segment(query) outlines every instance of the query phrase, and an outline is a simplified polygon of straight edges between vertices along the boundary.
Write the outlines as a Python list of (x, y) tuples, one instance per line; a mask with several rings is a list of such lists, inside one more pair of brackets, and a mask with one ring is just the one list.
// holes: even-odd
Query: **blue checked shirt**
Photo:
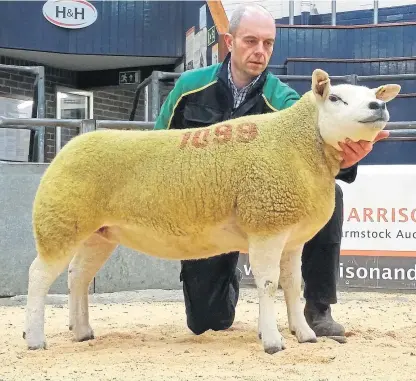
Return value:
[(244, 87), (240, 89), (237, 88), (234, 83), (232, 78), (231, 71), (231, 61), (229, 61), (228, 64), (228, 82), (230, 87), (232, 91), (234, 102), (234, 109), (235, 109), (243, 102), (247, 95), (250, 90), (258, 80), (260, 77), (260, 75), (254, 79), (251, 83)]

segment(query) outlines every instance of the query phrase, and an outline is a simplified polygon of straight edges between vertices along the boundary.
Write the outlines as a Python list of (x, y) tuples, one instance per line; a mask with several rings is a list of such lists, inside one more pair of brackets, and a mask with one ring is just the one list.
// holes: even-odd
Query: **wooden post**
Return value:
[(221, 1), (216, 0), (207, 0), (207, 4), (214, 22), (217, 31), (218, 37), (218, 61), (222, 62), (228, 53), (228, 49), (225, 42), (224, 38), (224, 34), (228, 32), (229, 21)]
[(229, 22), (223, 6), (221, 1), (216, 0), (218, 1), (207, 0), (207, 4), (219, 35), (226, 33), (228, 30)]

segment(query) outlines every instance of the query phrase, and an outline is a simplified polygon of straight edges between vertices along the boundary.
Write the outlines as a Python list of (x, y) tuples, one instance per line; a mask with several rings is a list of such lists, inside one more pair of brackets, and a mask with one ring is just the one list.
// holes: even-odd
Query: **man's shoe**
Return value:
[(331, 315), (331, 309), (330, 305), (308, 301), (306, 301), (304, 312), (305, 317), (308, 324), (315, 333), (317, 337), (325, 336), (330, 338), (338, 342), (342, 343), (346, 343), (345, 331), (344, 327), (338, 323), (334, 321)]

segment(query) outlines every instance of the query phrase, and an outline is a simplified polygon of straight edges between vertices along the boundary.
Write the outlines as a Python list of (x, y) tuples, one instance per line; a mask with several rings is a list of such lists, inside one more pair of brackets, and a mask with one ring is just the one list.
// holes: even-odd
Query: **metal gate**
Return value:
[[(45, 127), (63, 127), (76, 130), (81, 134), (100, 129), (121, 129), (152, 130), (163, 100), (160, 90), (160, 82), (164, 83), (166, 89), (173, 86), (174, 81), (181, 74), (155, 72), (138, 86), (129, 121), (82, 119), (53, 119), (45, 118), (43, 68), (26, 68), (38, 75), (35, 101), (32, 112), (32, 118), (0, 118), (0, 128), (11, 127), (19, 129), (28, 128), (36, 132), (37, 153), (29, 165), (37, 171), (35, 164), (46, 166), (43, 154)], [(10, 245), (3, 248), (2, 268), (0, 270), (0, 296), (11, 295), (25, 292), (26, 278), (26, 271), (35, 253), (30, 231), (31, 199), (25, 199), (19, 204), (25, 189), (11, 188), (7, 180), (1, 178), (5, 171), (11, 173), (18, 170), (18, 166), (11, 163), (0, 163), (3, 172), (0, 177), (5, 198), (9, 204), (10, 214), (14, 213), (19, 224), (8, 222), (7, 210), (0, 218), (0, 225), (7, 238), (2, 237), (0, 245), (8, 240)], [(109, 292), (119, 290), (132, 290), (140, 288), (179, 288), (177, 268), (168, 261), (159, 261), (153, 262), (140, 256), (126, 255), (124, 261), (124, 268), (120, 270), (120, 261), (116, 266), (108, 267), (99, 277), (99, 281), (94, 284), (94, 292)], [(416, 117), (414, 121), (396, 121), (388, 123), (387, 128), (390, 132), (390, 137), (376, 145), (381, 152), (390, 145), (399, 144), (401, 148), (394, 152), (397, 157), (403, 157), (403, 151), (408, 164), (416, 164), (416, 157), (414, 153), (416, 136)], [(330, 77), (333, 82), (359, 83), (363, 80), (383, 81), (414, 80), (416, 75), (396, 75), (367, 77), (363, 78), (353, 75)], [(147, 88), (148, 121), (133, 121), (140, 92)], [(248, 257), (242, 254), (238, 266), (243, 271), (243, 284), (252, 285), (253, 279), (249, 269)], [(294, 86), (310, 86), (311, 76), (282, 76), (281, 81), (292, 82)], [(147, 266), (145, 273), (151, 272), (155, 276), (145, 279), (135, 271), (127, 282), (126, 270), (143, 266)], [(416, 263), (416, 256), (406, 258), (410, 267)], [(59, 292), (66, 292), (66, 285), (63, 281), (58, 288)], [(358, 283), (351, 283), (342, 285), (348, 287), (357, 287)], [(35, 185), (30, 184), (31, 189), (30, 198), (35, 189)], [(385, 286), (376, 286), (365, 284), (364, 287), (387, 287)], [(358, 261), (362, 259), (353, 257), (348, 261)], [(416, 289), (416, 284), (406, 287)], [(16, 257), (23, 252), (26, 256)], [(27, 187), (27, 182), (19, 186)], [(7, 223), (14, 224), (10, 229)], [(20, 66), (12, 69), (22, 70)], [(7, 192), (14, 194), (7, 197)], [(6, 291), (1, 288), (8, 287)]]

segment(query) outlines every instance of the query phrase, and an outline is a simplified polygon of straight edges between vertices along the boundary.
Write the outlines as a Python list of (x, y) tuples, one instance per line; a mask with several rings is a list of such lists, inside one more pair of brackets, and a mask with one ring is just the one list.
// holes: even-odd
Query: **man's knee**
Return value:
[(205, 305), (200, 305), (200, 310), (198, 307), (198, 301), (189, 301), (189, 294), (185, 296), (187, 305), (187, 309), (186, 313), (187, 317), (187, 326), (194, 334), (199, 335), (209, 330), (218, 331), (225, 330), (231, 327), (235, 318), (235, 306), (232, 300), (226, 297), (215, 304), (207, 306)]
[(231, 327), (234, 321), (235, 315), (235, 310), (231, 311), (223, 311), (221, 316), (213, 314), (214, 315), (205, 314), (205, 316), (199, 318), (189, 315), (187, 317), (187, 325), (190, 330), (196, 335), (200, 335), (209, 330), (218, 331), (225, 330)]
[(235, 308), (238, 300), (239, 286), (238, 276), (236, 268), (239, 252), (233, 252), (226, 255), (198, 261), (182, 261), (181, 278), (183, 285), (183, 289), (186, 308), (187, 322), (188, 327), (194, 334), (199, 335), (210, 329), (215, 331), (228, 329), (233, 323), (235, 316)]

